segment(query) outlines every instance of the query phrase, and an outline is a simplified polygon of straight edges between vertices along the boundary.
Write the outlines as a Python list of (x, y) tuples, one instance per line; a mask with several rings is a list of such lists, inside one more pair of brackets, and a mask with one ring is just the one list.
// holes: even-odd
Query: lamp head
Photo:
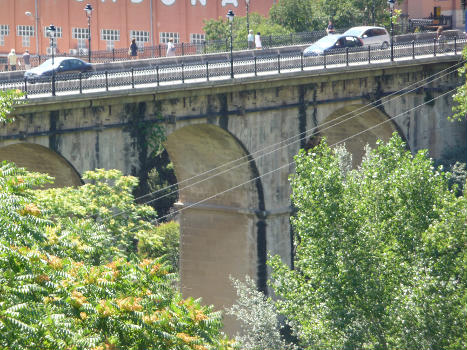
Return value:
[(48, 28), (47, 26), (47, 31), (50, 37), (53, 38), (55, 37), (56, 29), (56, 28), (52, 23), (51, 26), (50, 24)]
[(235, 15), (233, 11), (231, 10), (229, 10), (226, 16), (227, 16), (227, 17), (232, 24)]
[(395, 0), (389, 0), (387, 1), (390, 8), (393, 9), (395, 4)]
[(246, 4), (249, 5), (250, 1), (251, 0), (245, 0)]
[(91, 4), (88, 3), (88, 5), (87, 3), (84, 9), (86, 13), (87, 17), (91, 17), (93, 8), (92, 8)]

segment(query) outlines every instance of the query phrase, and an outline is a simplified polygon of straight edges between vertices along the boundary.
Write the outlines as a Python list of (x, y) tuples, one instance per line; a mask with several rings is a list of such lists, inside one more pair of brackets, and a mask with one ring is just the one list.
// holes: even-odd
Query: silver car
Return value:
[(369, 26), (360, 26), (358, 27), (353, 27), (347, 30), (343, 35), (352, 35), (357, 37), (361, 39), (364, 45), (367, 46), (378, 47), (384, 49), (388, 47), (390, 42), (390, 36), (385, 28), (381, 27)]

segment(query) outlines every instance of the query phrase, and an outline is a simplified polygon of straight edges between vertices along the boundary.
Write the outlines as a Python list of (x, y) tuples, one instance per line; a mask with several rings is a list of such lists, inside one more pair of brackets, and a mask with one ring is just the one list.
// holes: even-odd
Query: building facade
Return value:
[(407, 14), (411, 18), (427, 18), (431, 16), (443, 15), (444, 16), (452, 16), (453, 21), (452, 22), (453, 28), (458, 29), (463, 29), (465, 26), (465, 0), (404, 0), (399, 6), (403, 14)]
[[(114, 48), (128, 48), (130, 41), (134, 38), (139, 46), (153, 46), (164, 43), (172, 38), (174, 42), (197, 43), (204, 40), (203, 20), (210, 19), (224, 18), (229, 10), (233, 10), (236, 16), (246, 16), (247, 0), (0, 0), (0, 53), (6, 53), (14, 48), (18, 54), (28, 50), (33, 54), (50, 54), (52, 50), (46, 28), (52, 23), (56, 28), (55, 50), (59, 52), (84, 54), (88, 49), (88, 37), (91, 32), (91, 51), (110, 50)], [(255, 12), (266, 16), (275, 0), (249, 0), (248, 13)], [(89, 3), (93, 8), (89, 21), (84, 8)]]

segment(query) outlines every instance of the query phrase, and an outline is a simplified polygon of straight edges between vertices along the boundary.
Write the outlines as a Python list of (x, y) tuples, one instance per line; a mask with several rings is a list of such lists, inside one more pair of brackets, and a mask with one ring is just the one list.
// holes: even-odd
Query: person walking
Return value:
[(136, 59), (138, 55), (138, 47), (135, 39), (132, 39), (129, 49), (129, 52), (131, 59)]
[(333, 24), (331, 19), (330, 21), (329, 19), (328, 23), (328, 27), (327, 25), (326, 31), (329, 36), (329, 34), (333, 34), (335, 33), (335, 29)]
[(10, 66), (10, 70), (14, 71), (16, 70), (17, 60), (17, 56), (15, 52), (15, 49), (11, 49), (10, 53), (8, 55), (8, 62)]
[(172, 38), (170, 38), (167, 44), (167, 48), (166, 57), (170, 57), (175, 56), (176, 49)]
[(262, 49), (261, 36), (260, 32), (256, 32), (258, 33), (255, 36), (255, 43), (256, 49)]
[(253, 30), (249, 30), (248, 37), (247, 35), (248, 45), (248, 49), (254, 49), (255, 45), (255, 39), (254, 35)]
[(28, 50), (26, 50), (22, 56), (23, 61), (25, 69), (27, 70), (31, 68), (30, 59), (30, 55)]

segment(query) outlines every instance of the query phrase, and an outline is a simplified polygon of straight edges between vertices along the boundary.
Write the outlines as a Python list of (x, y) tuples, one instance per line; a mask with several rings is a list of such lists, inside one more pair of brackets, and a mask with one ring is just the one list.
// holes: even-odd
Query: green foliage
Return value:
[[(205, 25), (202, 30), (206, 33), (206, 41), (218, 40), (217, 50), (224, 48), (230, 47), (230, 25), (227, 19), (220, 18), (217, 20), (212, 19), (204, 21)], [(259, 31), (263, 39), (269, 36), (284, 36), (289, 35), (292, 31), (272, 21), (268, 18), (264, 17), (257, 13), (249, 13), (249, 28), (253, 30), (255, 34)], [(236, 16), (232, 24), (233, 46), (235, 50), (247, 49), (247, 34), (248, 36), (246, 21), (246, 17), (238, 17)], [(287, 44), (288, 38), (284, 38), (284, 44)]]
[(311, 31), (318, 29), (325, 29), (324, 25), (325, 21), (322, 17), (319, 6), (316, 6), (316, 1), (308, 0), (281, 0), (272, 6), (269, 13), (272, 22), (280, 25), (292, 31), (297, 32)]
[(179, 223), (172, 221), (159, 224), (153, 231), (140, 231), (137, 236), (138, 240), (138, 252), (141, 257), (160, 257), (170, 265), (172, 271), (179, 271), (179, 250), (180, 230)]
[(242, 335), (235, 337), (240, 345), (242, 350), (278, 350), (295, 349), (294, 345), (286, 344), (281, 337), (280, 332), (280, 328), (277, 311), (272, 300), (265, 297), (263, 293), (257, 290), (254, 282), (250, 277), (246, 276), (245, 282), (231, 278), (236, 289), (238, 297), (235, 304), (231, 308), (227, 310), (227, 314), (235, 316), (241, 323)]
[(449, 174), (434, 169), (425, 151), (412, 156), (400, 138), (396, 134), (387, 144), (378, 143), (378, 148), (368, 153), (359, 169), (351, 170), (348, 154), (341, 149), (334, 151), (323, 143), (308, 154), (302, 150), (296, 158), (296, 175), (292, 177), (292, 198), (298, 213), (291, 219), (296, 235), (295, 269), (291, 270), (276, 257), (269, 260), (273, 271), (272, 286), (280, 298), (277, 304), (279, 309), (291, 322), (292, 328), (306, 349), (459, 349), (467, 346), (467, 311), (465, 307), (467, 286), (466, 269), (467, 196), (458, 197), (449, 188)]
[[(464, 63), (464, 65), (458, 69), (458, 73), (462, 80), (463, 84), (457, 88), (457, 90), (453, 97), (455, 104), (452, 108), (454, 115), (449, 118), (452, 120), (459, 120), (457, 121), (465, 120), (467, 115), (467, 86), (466, 73), (467, 63)], [(464, 47), (463, 52), (463, 56), (464, 60), (467, 59), (467, 47)]]
[[(78, 251), (80, 255), (85, 253), (88, 259), (97, 259), (101, 262), (106, 262), (115, 255), (125, 256), (131, 253), (136, 253), (136, 237), (144, 232), (149, 235), (155, 232), (155, 227), (149, 222), (157, 217), (153, 207), (135, 204), (132, 192), (138, 183), (138, 179), (132, 176), (123, 176), (119, 170), (98, 170), (85, 172), (82, 179), (88, 183), (78, 187), (55, 188), (34, 192), (36, 199), (44, 210), (44, 215), (48, 218), (53, 218), (57, 226), (50, 239), (54, 242), (61, 242), (64, 235), (72, 242), (71, 246), (58, 245), (54, 254), (64, 254), (70, 256)], [(93, 234), (87, 236), (86, 232), (96, 232), (96, 230), (103, 234), (99, 237)]]
[(23, 103), (23, 100), (18, 99), (24, 95), (20, 90), (7, 90), (5, 91), (0, 91), (0, 123), (9, 123), (15, 120), (10, 115), (15, 105)]
[[(89, 183), (76, 189), (70, 188), (40, 191), (34, 188), (51, 181), (48, 177), (16, 168), (13, 164), (3, 163), (0, 169), (0, 349), (54, 350), (59, 349), (81, 350), (128, 349), (190, 349), (199, 350), (232, 348), (232, 343), (220, 333), (221, 323), (220, 314), (192, 299), (182, 299), (174, 287), (175, 276), (163, 258), (139, 259), (132, 251), (127, 240), (132, 229), (138, 234), (157, 232), (146, 220), (156, 214), (150, 207), (134, 205), (130, 192), (137, 182), (135, 178), (122, 176), (118, 171), (98, 171), (86, 173), (85, 178)], [(174, 228), (171, 229), (170, 244), (174, 245)], [(125, 214), (112, 217), (123, 209)]]

